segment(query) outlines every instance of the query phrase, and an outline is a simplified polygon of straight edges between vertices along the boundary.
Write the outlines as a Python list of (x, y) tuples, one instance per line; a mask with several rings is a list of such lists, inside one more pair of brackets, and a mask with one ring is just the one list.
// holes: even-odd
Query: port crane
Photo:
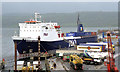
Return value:
[(113, 50), (112, 43), (111, 39), (110, 32), (108, 32), (107, 35), (108, 48), (108, 55), (106, 63), (105, 61), (105, 66), (107, 66), (107, 68), (108, 72), (119, 72), (116, 66), (115, 65), (115, 59), (113, 57)]

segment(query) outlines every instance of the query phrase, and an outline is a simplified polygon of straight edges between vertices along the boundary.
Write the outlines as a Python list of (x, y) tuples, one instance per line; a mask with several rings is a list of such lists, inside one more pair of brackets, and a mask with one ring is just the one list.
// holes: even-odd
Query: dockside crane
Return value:
[(106, 60), (105, 64), (107, 67), (108, 72), (119, 72), (116, 66), (115, 65), (115, 59), (113, 57), (113, 50), (112, 43), (111, 39), (110, 32), (108, 32), (107, 35), (108, 48), (108, 53), (107, 62)]

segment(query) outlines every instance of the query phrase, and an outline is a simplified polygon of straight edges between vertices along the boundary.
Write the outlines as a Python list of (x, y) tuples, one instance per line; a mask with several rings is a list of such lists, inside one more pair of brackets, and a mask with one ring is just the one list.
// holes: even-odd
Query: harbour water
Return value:
[[(15, 31), (18, 35), (18, 30), (20, 29), (16, 28), (3, 28), (2, 31), (2, 39), (1, 37), (2, 41), (2, 58), (4, 58), (7, 62), (12, 63), (10, 65), (12, 66), (13, 65), (14, 57), (14, 44), (12, 38), (12, 37), (15, 33)], [(97, 32), (97, 30), (104, 30), (102, 29), (106, 30), (104, 29), (108, 30), (107, 29), (111, 30), (114, 29), (118, 29), (118, 27), (85, 27), (84, 30), (87, 31), (93, 31)], [(62, 27), (61, 30), (62, 28), (62, 32), (70, 32), (73, 31), (71, 32), (77, 31), (77, 29), (76, 31), (77, 27)], [(118, 68), (119, 70), (120, 68), (120, 64), (119, 59), (120, 61), (120, 56), (118, 56), (117, 58), (116, 56), (116, 61)], [(120, 52), (120, 48), (118, 46), (116, 49), (117, 52), (116, 53)], [(114, 41), (115, 44), (117, 41)]]

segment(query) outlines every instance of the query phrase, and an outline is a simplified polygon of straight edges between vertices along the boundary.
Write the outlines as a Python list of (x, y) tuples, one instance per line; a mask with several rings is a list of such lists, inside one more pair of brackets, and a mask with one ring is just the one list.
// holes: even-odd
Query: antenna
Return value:
[(77, 31), (78, 32), (83, 32), (84, 31), (82, 23), (80, 21), (79, 16), (79, 12), (78, 14), (77, 25), (78, 26)]
[(40, 21), (41, 17), (39, 13), (35, 13), (35, 21)]
[(81, 23), (79, 17), (79, 12), (78, 14), (77, 25)]
[(14, 36), (17, 36), (17, 34), (15, 30), (14, 32)]

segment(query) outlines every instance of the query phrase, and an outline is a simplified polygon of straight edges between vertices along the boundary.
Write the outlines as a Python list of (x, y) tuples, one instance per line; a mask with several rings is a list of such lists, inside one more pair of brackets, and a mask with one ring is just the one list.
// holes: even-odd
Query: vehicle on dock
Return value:
[[(104, 45), (102, 47), (106, 48), (105, 49), (106, 52), (108, 49), (108, 43), (106, 42), (100, 42), (98, 43), (85, 43), (89, 45), (89, 44), (92, 45)], [(115, 46), (112, 42), (113, 54), (115, 53)], [(102, 48), (101, 51), (104, 51)]]
[(63, 61), (69, 61), (70, 57), (69, 55), (64, 55), (63, 57)]
[[(22, 70), (26, 72), (27, 71), (34, 71), (38, 70), (38, 61), (34, 61), (31, 63), (30, 61), (26, 61), (21, 60), (17, 61), (17, 70), (20, 71)], [(41, 71), (45, 71), (47, 70), (43, 67), (42, 66), (44, 65), (41, 65), (42, 69), (41, 67)], [(48, 65), (48, 64), (47, 63), (47, 65)]]
[(4, 58), (1, 62), (0, 60), (0, 70), (5, 69), (5, 60)]
[(81, 69), (82, 71), (83, 67), (83, 62), (82, 58), (78, 57), (80, 56), (74, 55), (70, 55), (70, 65), (72, 68), (76, 70)]
[(88, 51), (97, 51), (102, 52), (106, 50), (105, 46), (107, 45), (105, 45), (93, 44), (81, 44), (77, 46), (77, 50), (81, 51), (85, 51), (83, 52)]
[(91, 63), (96, 64), (102, 64), (104, 60), (104, 58), (105, 60), (108, 53), (106, 52), (107, 53), (95, 52), (84, 52), (86, 53), (81, 53), (83, 54), (79, 57), (83, 57), (82, 58), (85, 64), (93, 64)]
[(73, 45), (78, 45), (79, 43), (96, 42), (97, 42), (97, 35), (95, 33), (91, 32), (84, 32), (83, 26), (80, 22), (79, 15), (78, 18), (77, 23), (78, 27), (77, 32), (62, 33), (60, 25), (57, 24), (59, 23), (53, 22), (47, 22), (41, 21), (41, 17), (39, 13), (35, 13), (35, 18), (30, 20), (31, 21), (26, 21), (22, 23), (19, 23), (20, 30), (19, 31), (19, 36), (15, 34), (12, 38), (13, 40), (17, 45), (17, 49), (19, 54), (23, 54), (25, 51), (25, 53), (29, 53), (29, 51), (31, 48), (33, 52), (38, 52), (38, 36), (40, 36), (40, 49), (41, 47), (40, 51), (43, 52), (64, 48), (69, 48), (75, 46)]

